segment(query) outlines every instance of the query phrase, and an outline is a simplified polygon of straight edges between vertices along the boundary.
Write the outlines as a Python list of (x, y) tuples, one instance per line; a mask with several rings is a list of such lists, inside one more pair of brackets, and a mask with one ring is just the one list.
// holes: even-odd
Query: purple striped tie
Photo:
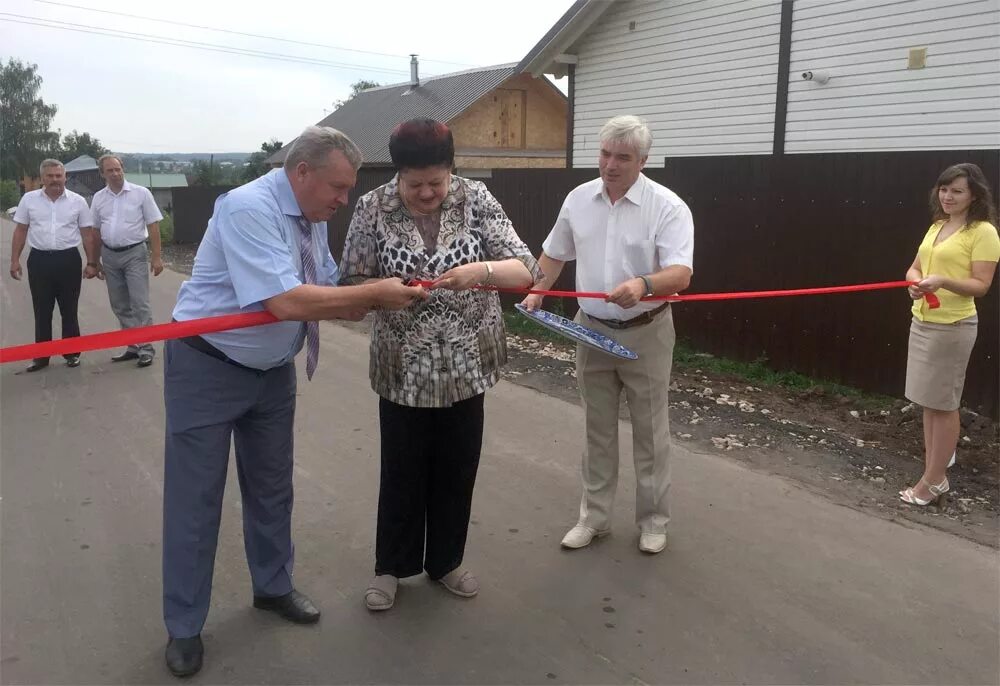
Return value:
[[(312, 226), (305, 217), (300, 217), (299, 226), (301, 230), (300, 239), (300, 251), (305, 283), (317, 285), (316, 264), (313, 249)], [(307, 349), (306, 368), (307, 378), (311, 381), (318, 363), (319, 349), (319, 327), (317, 321), (307, 321), (306, 326), (306, 344)]]

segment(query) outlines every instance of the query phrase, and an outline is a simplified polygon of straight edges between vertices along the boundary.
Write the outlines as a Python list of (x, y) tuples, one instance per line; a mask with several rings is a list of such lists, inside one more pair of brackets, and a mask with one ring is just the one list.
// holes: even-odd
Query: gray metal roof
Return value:
[(64, 164), (65, 173), (70, 173), (83, 171), (94, 170), (98, 169), (97, 162), (92, 156), (82, 155)]
[[(417, 88), (411, 88), (410, 82), (373, 88), (360, 93), (316, 125), (334, 127), (345, 133), (362, 149), (365, 165), (386, 165), (391, 163), (388, 147), (391, 131), (399, 122), (421, 117), (447, 122), (460, 115), (474, 103), (514, 74), (515, 63), (511, 63), (431, 77), (423, 80)], [(266, 160), (270, 163), (283, 163), (291, 142)]]
[(613, 0), (577, 0), (573, 4), (521, 61), (516, 67), (516, 73), (530, 73), (537, 78), (546, 73), (552, 73), (560, 77), (565, 75), (565, 65), (561, 65), (556, 58), (582, 36), (599, 17), (613, 4)]

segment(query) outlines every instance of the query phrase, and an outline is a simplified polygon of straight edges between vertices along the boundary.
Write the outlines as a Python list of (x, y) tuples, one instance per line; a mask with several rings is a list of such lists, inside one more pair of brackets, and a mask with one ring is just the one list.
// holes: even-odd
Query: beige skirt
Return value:
[(959, 410), (968, 363), (977, 335), (978, 316), (970, 317), (951, 324), (924, 322), (914, 318), (911, 323), (909, 339), (905, 391), (906, 398), (922, 407), (944, 411)]

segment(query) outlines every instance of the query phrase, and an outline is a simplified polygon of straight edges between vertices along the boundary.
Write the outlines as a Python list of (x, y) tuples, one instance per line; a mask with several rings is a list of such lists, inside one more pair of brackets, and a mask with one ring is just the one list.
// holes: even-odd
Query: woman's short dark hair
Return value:
[(429, 118), (419, 118), (399, 123), (394, 129), (390, 137), (389, 150), (393, 164), (397, 170), (408, 169), (420, 169), (437, 166), (445, 166), (451, 169), (454, 163), (454, 143), (451, 131), (444, 123)]
[(966, 178), (969, 189), (973, 199), (968, 211), (966, 226), (982, 221), (997, 225), (997, 215), (990, 187), (980, 167), (971, 163), (960, 163), (951, 166), (944, 170), (940, 175), (935, 186), (931, 190), (929, 200), (932, 217), (934, 221), (949, 219), (949, 215), (945, 213), (940, 203), (938, 192), (941, 187), (949, 185), (958, 178)]

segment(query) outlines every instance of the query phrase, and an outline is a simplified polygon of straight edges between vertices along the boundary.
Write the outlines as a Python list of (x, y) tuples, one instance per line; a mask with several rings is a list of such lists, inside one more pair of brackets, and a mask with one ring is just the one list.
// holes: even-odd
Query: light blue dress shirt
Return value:
[[(264, 310), (262, 301), (288, 291), (304, 283), (299, 240), (302, 214), (284, 169), (277, 169), (218, 198), (205, 235), (198, 249), (191, 278), (182, 284), (172, 316), (178, 321), (221, 315)], [(272, 324), (204, 335), (205, 339), (236, 362), (256, 369), (265, 370), (290, 362), (303, 346), (305, 327), (302, 322), (285, 321)], [(326, 221), (311, 224), (318, 284), (335, 286), (339, 278), (339, 270), (329, 250)]]

